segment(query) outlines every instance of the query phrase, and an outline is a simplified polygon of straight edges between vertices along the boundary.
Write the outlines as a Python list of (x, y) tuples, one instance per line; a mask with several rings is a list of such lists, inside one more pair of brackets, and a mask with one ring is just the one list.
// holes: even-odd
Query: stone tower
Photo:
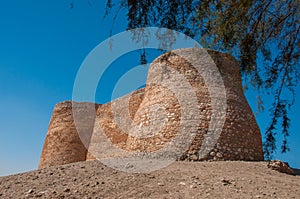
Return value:
[[(75, 103), (76, 110), (75, 114), (81, 116), (82, 125), (75, 127), (72, 108), (72, 102), (64, 102), (57, 105), (54, 109), (40, 160), (39, 168), (98, 158), (106, 158), (122, 156), (118, 151), (129, 152), (135, 151), (153, 153), (160, 151), (167, 156), (177, 155), (177, 160), (190, 160), (194, 161), (209, 160), (239, 160), (258, 161), (263, 160), (262, 144), (261, 135), (254, 116), (243, 93), (241, 78), (237, 61), (230, 55), (214, 51), (199, 49), (180, 49), (165, 54), (159, 57), (150, 65), (146, 87), (124, 96), (106, 104), (101, 105), (86, 103)], [(215, 78), (217, 75), (207, 73), (207, 67), (211, 67), (207, 59), (211, 59), (219, 72), (224, 87), (223, 91), (218, 92), (222, 86), (209, 87), (206, 75)], [(215, 118), (219, 118), (219, 112), (214, 111), (216, 106), (223, 106), (224, 110), (222, 128), (213, 128), (219, 121), (210, 122)], [(182, 145), (188, 145), (179, 150), (183, 150), (179, 157), (175, 152), (178, 148), (175, 144)], [(202, 150), (201, 146), (210, 146), (208, 151)], [(224, 92), (224, 97), (218, 96), (220, 92)], [(114, 146), (115, 150), (111, 150), (110, 146)], [(85, 115), (88, 111), (94, 113)], [(207, 138), (212, 136), (215, 140)], [(216, 95), (211, 95), (216, 90)], [(203, 71), (199, 76), (199, 70)], [(192, 100), (194, 104), (189, 105)]]

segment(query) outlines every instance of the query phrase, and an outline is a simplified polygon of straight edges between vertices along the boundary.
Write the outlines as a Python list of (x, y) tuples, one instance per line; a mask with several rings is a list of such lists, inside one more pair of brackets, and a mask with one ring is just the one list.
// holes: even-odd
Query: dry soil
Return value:
[(230, 162), (226, 161), (214, 162), (176, 162), (168, 167), (147, 174), (143, 173), (135, 174), (118, 171), (110, 168), (97, 161), (89, 161), (48, 168), (20, 174), (3, 177), (0, 178), (0, 198), (285, 198), (300, 198), (300, 176), (295, 176), (277, 172), (267, 167), (267, 162), (242, 162), (238, 161)]

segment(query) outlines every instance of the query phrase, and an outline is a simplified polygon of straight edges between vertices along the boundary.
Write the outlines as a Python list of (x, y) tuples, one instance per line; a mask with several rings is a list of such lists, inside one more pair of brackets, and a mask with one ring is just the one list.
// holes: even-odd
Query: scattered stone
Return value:
[(275, 170), (279, 172), (284, 173), (291, 175), (295, 175), (295, 174), (294, 170), (289, 167), (288, 163), (283, 162), (279, 160), (273, 160), (269, 162), (267, 166), (273, 170)]
[(164, 186), (164, 183), (158, 183), (158, 186)]
[(135, 166), (133, 165), (128, 162), (125, 166), (126, 169), (133, 168)]
[(31, 194), (35, 192), (34, 191), (33, 189), (29, 189), (27, 192), (27, 194)]
[(191, 155), (190, 158), (192, 161), (197, 161), (198, 159), (197, 155)]
[(41, 192), (39, 192), (39, 193), (34, 196), (36, 197), (41, 197), (46, 193), (43, 191)]
[(226, 179), (222, 179), (222, 181), (221, 181), (225, 187), (226, 186), (232, 184), (231, 180)]
[(64, 191), (65, 192), (70, 192), (70, 189), (69, 188), (65, 188)]
[(153, 179), (156, 177), (154, 175), (150, 175), (149, 173), (148, 178)]
[(198, 187), (194, 184), (193, 184), (191, 185), (190, 186), (191, 189), (197, 188)]
[(222, 158), (223, 157), (222, 153), (219, 153), (219, 152), (215, 155), (219, 158)]

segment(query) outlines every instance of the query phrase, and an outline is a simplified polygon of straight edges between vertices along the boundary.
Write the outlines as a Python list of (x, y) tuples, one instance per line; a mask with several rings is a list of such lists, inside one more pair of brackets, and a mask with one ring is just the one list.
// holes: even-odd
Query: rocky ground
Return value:
[(237, 161), (231, 162), (222, 161), (218, 162), (176, 162), (168, 167), (148, 174), (134, 174), (117, 171), (105, 166), (97, 161), (87, 161), (62, 166), (52, 167), (44, 169), (0, 178), (0, 198), (300, 198), (300, 176), (290, 175), (270, 169), (267, 162), (241, 162)]

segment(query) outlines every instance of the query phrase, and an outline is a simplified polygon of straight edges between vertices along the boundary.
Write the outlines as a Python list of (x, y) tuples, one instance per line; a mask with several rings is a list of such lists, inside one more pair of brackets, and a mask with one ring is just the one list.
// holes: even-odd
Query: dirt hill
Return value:
[(142, 173), (138, 174), (126, 173), (114, 170), (102, 164), (98, 161), (88, 161), (59, 166), (51, 167), (39, 170), (0, 178), (0, 198), (300, 198), (300, 176), (295, 176), (286, 174), (270, 169), (267, 162), (217, 161), (219, 162), (176, 162), (165, 168), (148, 174)]

